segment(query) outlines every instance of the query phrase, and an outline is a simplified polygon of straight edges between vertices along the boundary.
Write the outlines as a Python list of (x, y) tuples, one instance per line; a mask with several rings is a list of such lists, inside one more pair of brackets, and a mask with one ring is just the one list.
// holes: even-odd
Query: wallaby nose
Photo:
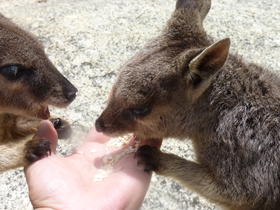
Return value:
[(76, 97), (76, 93), (77, 91), (73, 92), (71, 92), (67, 93), (66, 98), (69, 103), (71, 103)]
[(77, 88), (66, 79), (65, 81), (66, 83), (64, 87), (64, 95), (67, 101), (67, 103), (71, 103), (76, 97), (76, 93), (78, 92)]
[(105, 131), (105, 127), (103, 121), (102, 121), (98, 118), (95, 123), (95, 127), (97, 132), (104, 132)]

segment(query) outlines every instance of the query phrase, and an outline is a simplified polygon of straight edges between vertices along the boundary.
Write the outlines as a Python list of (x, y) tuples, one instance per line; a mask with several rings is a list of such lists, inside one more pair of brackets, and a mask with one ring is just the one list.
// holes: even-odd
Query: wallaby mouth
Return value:
[(50, 117), (50, 112), (48, 106), (44, 106), (46, 107), (42, 107), (42, 109), (40, 109), (36, 117), (38, 118), (45, 119), (49, 119)]

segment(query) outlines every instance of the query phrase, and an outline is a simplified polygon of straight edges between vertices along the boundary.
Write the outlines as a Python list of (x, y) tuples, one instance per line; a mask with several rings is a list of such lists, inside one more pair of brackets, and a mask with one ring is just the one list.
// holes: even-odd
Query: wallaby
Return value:
[(71, 130), (70, 124), (65, 120), (58, 118), (50, 118), (48, 105), (59, 107), (66, 107), (75, 99), (77, 90), (54, 66), (47, 57), (42, 46), (39, 42), (36, 37), (25, 31), (5, 17), (0, 14), (0, 155), (0, 172), (22, 166), (25, 166), (30, 163), (50, 154), (50, 144), (47, 139), (37, 138), (31, 138), (35, 135), (40, 123), (44, 119), (50, 119), (57, 130), (60, 138), (67, 138)]
[(128, 133), (133, 133), (140, 139), (150, 139), (171, 137), (181, 139), (192, 139), (196, 156), (196, 162), (183, 159), (173, 154), (165, 154), (155, 147), (141, 146), (135, 154), (139, 164), (145, 164), (145, 171), (154, 171), (159, 174), (175, 178), (188, 188), (227, 209), (260, 209), (265, 210), (280, 209), (280, 78), (277, 73), (266, 69), (253, 63), (246, 63), (237, 54), (229, 54), (230, 42), (228, 38), (214, 43), (204, 30), (202, 23), (211, 6), (210, 0), (177, 0), (176, 8), (161, 35), (151, 41), (122, 67), (117, 80), (113, 87), (107, 106), (96, 121), (96, 130), (110, 136), (118, 136)]

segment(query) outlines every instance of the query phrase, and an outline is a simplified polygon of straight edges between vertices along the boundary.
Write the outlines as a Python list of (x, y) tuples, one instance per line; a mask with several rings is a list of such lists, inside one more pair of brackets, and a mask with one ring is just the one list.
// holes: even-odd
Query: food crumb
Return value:
[(107, 143), (106, 145), (107, 147), (124, 148), (122, 152), (121, 153), (116, 155), (108, 154), (107, 155), (103, 157), (103, 164), (104, 164), (102, 168), (98, 170), (99, 173), (94, 176), (94, 181), (101, 181), (109, 175), (110, 173), (121, 170), (121, 168), (114, 169), (114, 167), (113, 166), (118, 163), (120, 159), (127, 154), (131, 153), (136, 152), (139, 147), (140, 141), (135, 141), (135, 147), (129, 146), (128, 148), (127, 146), (132, 136), (132, 134), (129, 134), (124, 136), (110, 139)]
[(112, 138), (106, 143), (106, 146), (111, 147), (119, 147), (123, 148), (127, 146), (131, 137), (132, 137), (132, 134), (128, 134), (120, 137)]

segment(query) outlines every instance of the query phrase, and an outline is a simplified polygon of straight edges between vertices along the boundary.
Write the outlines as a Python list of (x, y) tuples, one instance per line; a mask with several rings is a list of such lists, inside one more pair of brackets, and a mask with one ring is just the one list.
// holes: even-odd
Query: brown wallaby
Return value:
[(39, 138), (31, 138), (36, 132), (42, 119), (50, 119), (57, 130), (60, 138), (66, 138), (69, 134), (71, 130), (69, 123), (63, 119), (57, 118), (50, 118), (48, 105), (59, 107), (66, 107), (75, 99), (77, 90), (54, 66), (47, 57), (42, 46), (36, 38), (13, 23), (8, 19), (1, 15), (0, 16), (0, 112), (0, 171), (2, 171), (26, 165), (41, 158), (50, 154), (50, 148), (48, 140)]
[(139, 139), (147, 139), (171, 137), (181, 139), (191, 138), (194, 146), (196, 157), (196, 162), (183, 159), (173, 154), (165, 154), (155, 147), (145, 146), (140, 147), (135, 156), (139, 158), (139, 164), (146, 164), (145, 171), (154, 171), (159, 174), (177, 179), (187, 187), (223, 207), (229, 209), (260, 209), (265, 210), (280, 209), (280, 78), (278, 74), (252, 63), (246, 63), (237, 55), (229, 54), (230, 41), (228, 38), (214, 43), (204, 30), (202, 23), (210, 8), (211, 0), (178, 0), (173, 14), (162, 34), (150, 42), (135, 56), (124, 65), (114, 86), (106, 108), (96, 122), (96, 129), (110, 136), (117, 136), (133, 132)]

